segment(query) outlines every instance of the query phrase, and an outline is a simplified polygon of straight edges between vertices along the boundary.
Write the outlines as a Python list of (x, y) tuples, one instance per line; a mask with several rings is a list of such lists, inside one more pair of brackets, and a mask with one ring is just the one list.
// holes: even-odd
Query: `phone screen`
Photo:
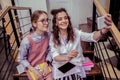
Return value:
[(70, 70), (74, 67), (75, 67), (75, 65), (69, 62), (67, 62), (67, 63), (58, 68), (62, 73), (65, 73)]

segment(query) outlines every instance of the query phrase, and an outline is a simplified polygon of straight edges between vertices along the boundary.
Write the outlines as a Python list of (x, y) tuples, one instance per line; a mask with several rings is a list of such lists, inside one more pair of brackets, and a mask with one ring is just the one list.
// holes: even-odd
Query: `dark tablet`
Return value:
[(63, 73), (65, 73), (70, 70), (74, 67), (75, 67), (75, 65), (69, 62), (66, 63), (57, 69), (59, 70)]

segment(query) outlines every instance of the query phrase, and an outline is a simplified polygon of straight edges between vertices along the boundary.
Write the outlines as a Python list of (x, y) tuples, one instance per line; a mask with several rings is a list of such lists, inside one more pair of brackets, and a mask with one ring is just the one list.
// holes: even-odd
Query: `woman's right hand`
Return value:
[(77, 56), (78, 55), (78, 51), (76, 50), (71, 50), (68, 55), (68, 57), (73, 58)]
[(43, 75), (42, 77), (42, 71), (37, 70), (33, 67), (31, 65), (28, 69), (32, 72), (34, 72), (32, 73), (36, 76), (35, 77), (37, 80), (42, 79)]

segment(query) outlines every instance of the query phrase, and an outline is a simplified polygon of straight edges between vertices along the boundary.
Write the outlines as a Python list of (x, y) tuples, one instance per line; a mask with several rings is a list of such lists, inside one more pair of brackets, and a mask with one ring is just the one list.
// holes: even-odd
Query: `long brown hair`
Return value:
[(52, 30), (53, 36), (53, 40), (55, 44), (55, 46), (57, 46), (61, 45), (59, 34), (59, 29), (57, 25), (56, 27), (56, 15), (61, 12), (65, 12), (67, 14), (69, 22), (69, 24), (67, 28), (67, 32), (68, 34), (67, 39), (68, 43), (69, 41), (73, 42), (74, 41), (74, 37), (75, 37), (72, 25), (70, 18), (67, 12), (64, 8), (59, 8), (61, 9), (53, 9), (51, 12), (51, 13), (53, 16), (52, 22), (53, 24), (52, 29), (53, 27), (53, 32)]

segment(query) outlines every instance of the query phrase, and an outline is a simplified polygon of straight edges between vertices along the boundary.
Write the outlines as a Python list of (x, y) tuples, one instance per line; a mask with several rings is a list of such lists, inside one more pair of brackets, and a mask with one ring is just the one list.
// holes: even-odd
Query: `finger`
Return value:
[(43, 72), (39, 71), (39, 76), (41, 76), (42, 78)]
[(109, 26), (104, 29), (110, 30), (111, 26)]
[(106, 16), (105, 14), (105, 18), (111, 18), (111, 14), (107, 14)]
[(71, 51), (74, 53), (79, 52), (76, 50)]
[(46, 73), (44, 73), (43, 76), (46, 76)]
[(105, 21), (110, 22), (112, 22), (112, 19), (110, 15), (106, 15), (108, 16), (105, 16)]
[(108, 26), (112, 26), (112, 22), (109, 22), (105, 21), (105, 24)]
[(73, 55), (69, 55), (70, 58), (74, 58), (76, 56)]
[(42, 77), (40, 75), (36, 75), (36, 78), (37, 80)]
[(77, 52), (74, 52), (74, 55), (77, 55), (78, 54), (78, 50)]

